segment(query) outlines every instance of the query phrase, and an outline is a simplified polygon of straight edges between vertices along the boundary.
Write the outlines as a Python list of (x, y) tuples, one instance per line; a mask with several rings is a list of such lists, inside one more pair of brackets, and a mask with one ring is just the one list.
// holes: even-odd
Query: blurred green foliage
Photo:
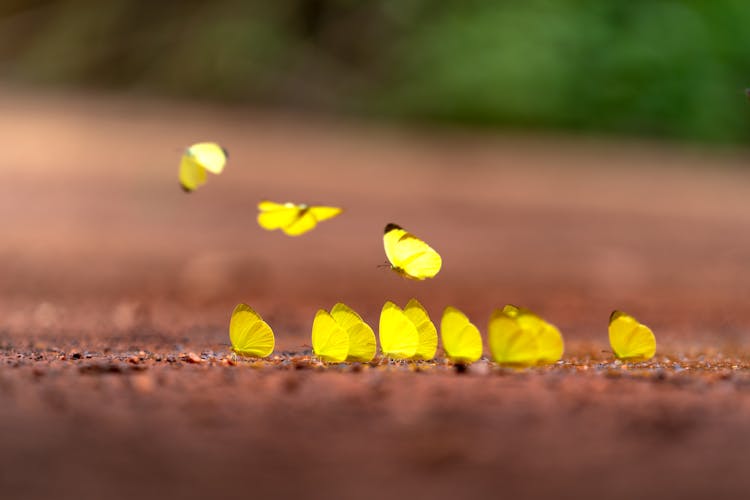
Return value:
[(750, 137), (750, 110), (743, 91), (750, 83), (750, 0), (276, 0), (157, 1), (137, 0), (6, 0), (0, 3), (0, 76), (6, 80), (134, 90), (150, 93), (313, 108), (402, 119), (508, 127), (551, 128), (723, 142), (742, 142)]

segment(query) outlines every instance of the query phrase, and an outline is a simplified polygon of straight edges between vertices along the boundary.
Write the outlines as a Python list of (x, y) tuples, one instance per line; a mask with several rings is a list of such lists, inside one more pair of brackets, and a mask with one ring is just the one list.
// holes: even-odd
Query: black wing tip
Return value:
[(222, 151), (224, 155), (227, 160), (229, 159), (229, 154), (228, 150), (224, 147), (223, 146), (219, 146)]
[(394, 223), (388, 223), (385, 227), (384, 231), (384, 235), (393, 230), (400, 230), (404, 229), (400, 226)]
[(186, 193), (191, 193), (194, 191), (183, 184), (181, 183), (179, 184), (182, 191)]
[(612, 311), (610, 315), (609, 320), (610, 323), (619, 316), (625, 314), (620, 310), (616, 309)]

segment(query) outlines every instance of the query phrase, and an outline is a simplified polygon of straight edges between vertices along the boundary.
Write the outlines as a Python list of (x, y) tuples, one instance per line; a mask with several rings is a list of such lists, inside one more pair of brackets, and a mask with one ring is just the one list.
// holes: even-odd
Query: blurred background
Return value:
[(528, 0), (524, 1), (466, 0), (280, 0), (276, 2), (220, 0), (213, 2), (167, 0), (156, 3), (143, 0), (110, 0), (105, 8), (94, 0), (5, 0), (0, 3), (0, 76), (7, 82), (79, 89), (104, 89), (151, 95), (242, 103), (274, 108), (309, 109), (341, 115), (429, 123), (463, 124), (497, 128), (550, 129), (741, 144), (750, 136), (750, 115), (741, 101), (750, 73), (750, 4), (742, 0), (637, 0), (626, 2)]

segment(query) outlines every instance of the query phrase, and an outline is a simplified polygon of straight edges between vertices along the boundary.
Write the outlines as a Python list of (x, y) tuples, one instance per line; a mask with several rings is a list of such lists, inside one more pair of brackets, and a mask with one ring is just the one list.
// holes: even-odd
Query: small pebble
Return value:
[(182, 358), (185, 361), (189, 363), (196, 364), (200, 364), (204, 363), (204, 360), (194, 352), (190, 352), (186, 355), (183, 355)]

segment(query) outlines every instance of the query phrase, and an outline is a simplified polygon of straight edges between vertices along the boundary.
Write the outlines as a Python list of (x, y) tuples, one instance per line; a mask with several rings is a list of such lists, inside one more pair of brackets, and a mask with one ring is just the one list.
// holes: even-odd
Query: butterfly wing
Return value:
[(297, 236), (305, 233), (315, 228), (318, 222), (309, 209), (301, 209), (296, 219), (286, 226), (282, 227), (282, 229), (288, 236)]
[(226, 164), (228, 156), (226, 150), (216, 143), (210, 142), (203, 142), (194, 144), (188, 148), (187, 154), (192, 157), (194, 161), (207, 170), (215, 174), (220, 174), (223, 170)]
[(281, 228), (287, 235), (296, 236), (303, 234), (315, 228), (320, 221), (332, 218), (340, 214), (342, 210), (336, 207), (316, 206), (312, 207), (298, 206), (300, 212), (297, 218), (288, 225)]
[(414, 357), (415, 359), (430, 360), (434, 358), (436, 352), (438, 339), (437, 338), (437, 331), (427, 312), (421, 304), (415, 299), (411, 299), (407, 304), (403, 311), (416, 328), (419, 336), (418, 345)]
[(554, 363), (558, 361), (562, 358), (564, 351), (564, 341), (561, 332), (556, 326), (544, 321), (544, 325), (538, 336), (539, 352), (539, 361), (542, 363)]
[(385, 303), (381, 312), (379, 326), (379, 333), (381, 348), (384, 355), (397, 359), (406, 359), (411, 358), (415, 355), (419, 342), (419, 334), (415, 326), (402, 310), (390, 301)]
[(300, 217), (301, 210), (298, 206), (291, 203), (281, 204), (267, 201), (263, 201), (258, 204), (259, 213), (257, 221), (261, 227), (268, 230), (274, 230), (283, 228), (289, 226)]
[(330, 313), (343, 329), (347, 329), (363, 321), (361, 317), (352, 309), (342, 303), (338, 303), (333, 306)]
[(610, 317), (609, 330), (609, 337), (611, 346), (615, 355), (619, 359), (636, 361), (650, 359), (655, 355), (656, 347), (655, 337), (652, 331), (646, 326), (640, 323), (633, 317), (619, 311), (614, 311)]
[(494, 360), (501, 364), (523, 365), (527, 366), (535, 364), (538, 359), (538, 347), (537, 336), (523, 329), (517, 318), (497, 309), (492, 315), (489, 322), (488, 333), (490, 349)]
[(349, 349), (347, 359), (349, 361), (369, 362), (373, 359), (376, 353), (377, 346), (375, 336), (371, 327), (365, 323), (359, 315), (353, 310), (347, 306), (341, 303), (337, 303), (331, 310), (331, 314), (334, 319), (349, 335)]
[(483, 349), (481, 336), (478, 330), (461, 311), (453, 307), (449, 306), (444, 310), (441, 322), (441, 334), (443, 346), (447, 356), (450, 360), (456, 363), (472, 363), (476, 361), (481, 357)]
[(554, 363), (561, 359), (564, 351), (564, 345), (562, 336), (559, 330), (554, 326), (528, 310), (516, 308), (516, 318), (523, 331), (536, 336), (538, 349), (538, 357), (537, 361), (541, 363)]
[(397, 250), (400, 239), (408, 234), (404, 229), (394, 224), (388, 224), (385, 228), (384, 237), (383, 235), (384, 248), (387, 258), (393, 267), (398, 267), (402, 260), (402, 256)]
[(347, 331), (349, 335), (350, 347), (347, 360), (352, 361), (365, 362), (370, 362), (375, 357), (377, 346), (374, 332), (370, 326), (363, 321), (350, 327)]
[(235, 307), (231, 317), (229, 330), (231, 346), (234, 352), (243, 356), (258, 357), (267, 357), (273, 352), (275, 341), (273, 332), (269, 325), (263, 321), (259, 314), (245, 304), (240, 304)]
[(325, 361), (338, 363), (344, 361), (347, 357), (349, 349), (349, 338), (348, 334), (335, 320), (327, 311), (319, 310), (316, 315), (313, 323), (312, 332), (312, 340), (313, 350), (316, 356)]
[(207, 178), (206, 170), (191, 157), (185, 153), (181, 160), (179, 172), (179, 182), (184, 191), (189, 192), (193, 191), (206, 182)]
[(337, 207), (321, 206), (309, 206), (309, 211), (316, 220), (318, 222), (320, 222), (334, 217), (339, 215), (343, 210)]
[(384, 238), (384, 247), (386, 255), (393, 269), (410, 278), (420, 280), (433, 277), (441, 270), (442, 260), (439, 254), (426, 243), (395, 224), (388, 224), (385, 229)]

